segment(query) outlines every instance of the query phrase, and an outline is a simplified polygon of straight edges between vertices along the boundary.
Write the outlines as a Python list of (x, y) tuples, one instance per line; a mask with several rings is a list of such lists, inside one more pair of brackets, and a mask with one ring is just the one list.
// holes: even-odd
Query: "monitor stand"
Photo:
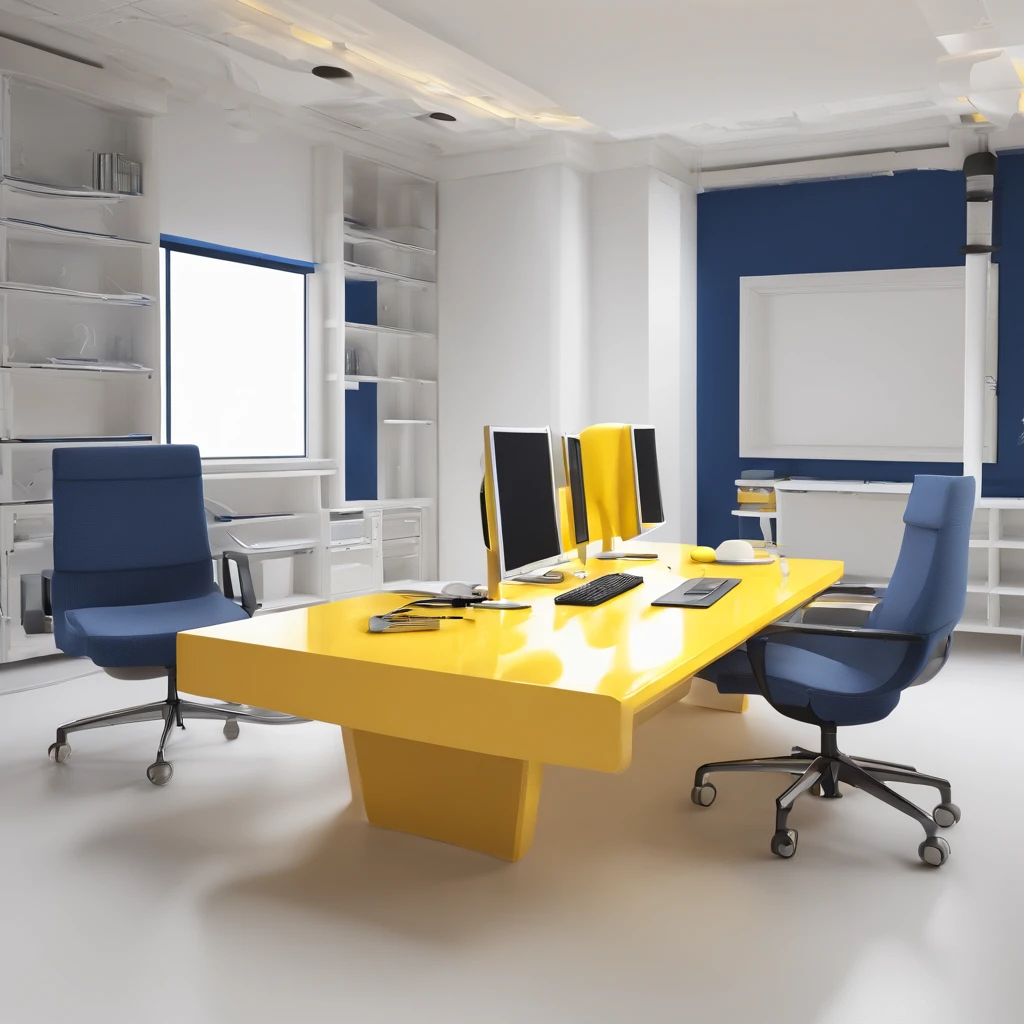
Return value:
[(530, 609), (531, 605), (524, 603), (501, 599), (495, 600), (488, 599), (474, 604), (474, 608), (497, 610), (519, 610)]
[(528, 573), (508, 578), (508, 582), (527, 584), (555, 584), (563, 582), (565, 577), (563, 572), (556, 570), (549, 570), (548, 572), (532, 574)]
[(656, 552), (613, 551), (603, 551), (591, 556), (601, 560), (658, 560), (659, 556)]

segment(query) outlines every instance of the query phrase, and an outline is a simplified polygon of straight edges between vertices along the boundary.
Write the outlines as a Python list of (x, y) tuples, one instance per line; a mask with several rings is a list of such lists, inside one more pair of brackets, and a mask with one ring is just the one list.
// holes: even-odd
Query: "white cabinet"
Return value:
[(383, 515), (382, 559), (383, 567), (383, 582), (387, 584), (403, 580), (423, 580), (423, 517), (420, 508), (385, 508)]
[(337, 472), (334, 463), (328, 460), (296, 459), (242, 460), (203, 460), (203, 479), (212, 552), (220, 574), (220, 555), (227, 549), (247, 554), (261, 614), (321, 603), (331, 598), (331, 535), (328, 511), (322, 507), (322, 480)]
[(48, 581), (44, 580), (43, 571), (52, 568), (53, 517), (51, 504), (0, 507), (0, 605), (2, 609), (2, 661), (13, 661), (57, 653), (52, 633), (52, 621), (48, 614)]
[(331, 511), (330, 584), (331, 599), (336, 600), (362, 593), (379, 590), (383, 582), (381, 557), (382, 515), (380, 510), (343, 509)]

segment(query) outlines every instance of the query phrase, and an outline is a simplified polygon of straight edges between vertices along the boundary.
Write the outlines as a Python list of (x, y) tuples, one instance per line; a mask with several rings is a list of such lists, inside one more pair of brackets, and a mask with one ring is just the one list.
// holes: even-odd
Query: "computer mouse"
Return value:
[(716, 558), (723, 561), (742, 562), (752, 561), (755, 557), (753, 546), (745, 540), (735, 539), (723, 541), (715, 551)]
[(469, 584), (457, 582), (452, 582), (445, 585), (442, 589), (442, 594), (447, 597), (469, 599), (478, 596), (473, 586)]
[(699, 546), (692, 549), (690, 553), (690, 557), (692, 561), (706, 563), (714, 562), (716, 557), (714, 549), (704, 546)]

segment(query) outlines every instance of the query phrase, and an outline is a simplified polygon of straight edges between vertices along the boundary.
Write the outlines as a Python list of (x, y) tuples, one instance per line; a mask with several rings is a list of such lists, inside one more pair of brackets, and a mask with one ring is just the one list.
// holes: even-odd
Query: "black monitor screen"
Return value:
[(659, 524), (664, 522), (664, 518), (654, 429), (649, 427), (634, 428), (633, 433), (641, 517), (642, 524)]
[(494, 469), (503, 560), (506, 573), (561, 554), (561, 545), (557, 499), (554, 489), (549, 435), (545, 432), (514, 432), (495, 430), (492, 434)]
[(566, 437), (567, 472), (572, 504), (575, 538), (577, 545), (587, 543), (590, 539), (583, 472), (581, 440), (577, 437)]

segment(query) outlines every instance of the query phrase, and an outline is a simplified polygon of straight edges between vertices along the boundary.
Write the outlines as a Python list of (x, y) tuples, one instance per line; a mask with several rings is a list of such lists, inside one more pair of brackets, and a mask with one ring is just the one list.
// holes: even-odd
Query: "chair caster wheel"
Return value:
[(796, 852), (798, 840), (798, 831), (791, 829), (782, 830), (776, 831), (772, 838), (770, 846), (773, 854), (781, 858), (786, 859), (791, 858)]
[(240, 733), (239, 723), (235, 720), (230, 720), (230, 719), (225, 722), (223, 729), (223, 733), (226, 739), (231, 740), (237, 739)]
[(166, 785), (170, 780), (173, 774), (173, 768), (171, 764), (165, 761), (156, 761), (148, 767), (146, 772), (148, 780), (153, 784), (159, 786)]
[(933, 819), (937, 825), (943, 828), (949, 828), (958, 823), (961, 819), (961, 811), (958, 805), (951, 802), (938, 804), (933, 811)]
[(938, 837), (929, 837), (920, 844), (918, 851), (921, 860), (926, 864), (933, 867), (938, 867), (945, 863), (950, 854), (950, 846), (944, 838)]
[(54, 742), (48, 749), (48, 756), (50, 761), (58, 763), (65, 762), (71, 755), (71, 746), (67, 743), (58, 743)]
[(715, 801), (717, 794), (716, 787), (710, 783), (706, 783), (700, 786), (695, 786), (691, 791), (691, 800), (695, 805), (703, 807), (708, 807)]

